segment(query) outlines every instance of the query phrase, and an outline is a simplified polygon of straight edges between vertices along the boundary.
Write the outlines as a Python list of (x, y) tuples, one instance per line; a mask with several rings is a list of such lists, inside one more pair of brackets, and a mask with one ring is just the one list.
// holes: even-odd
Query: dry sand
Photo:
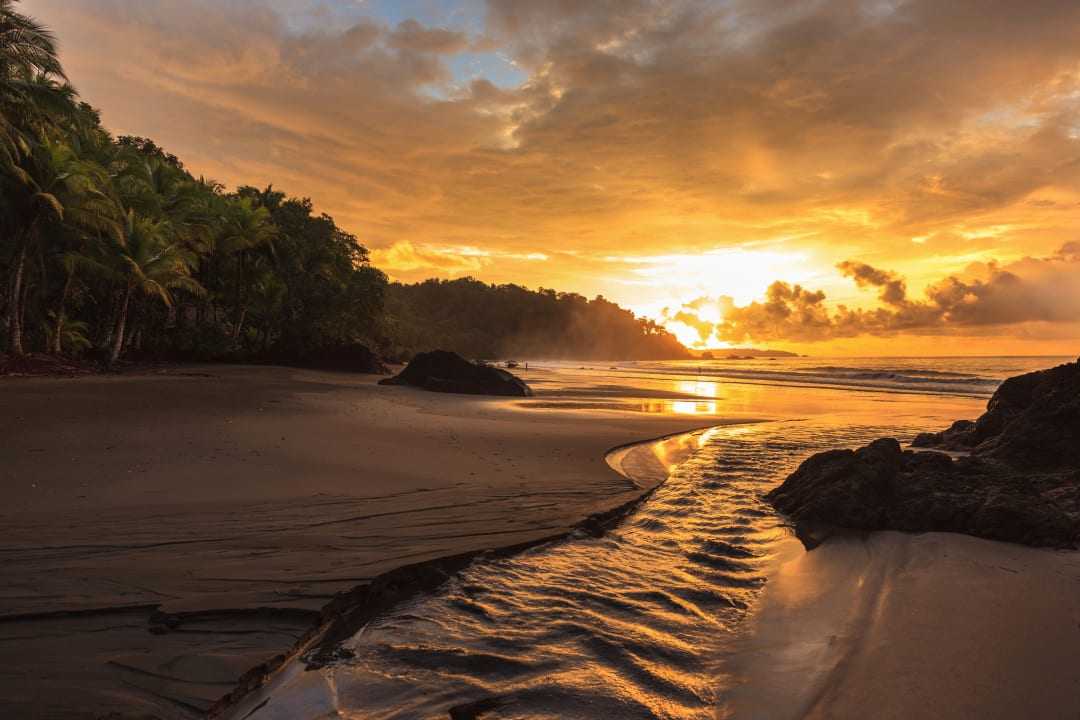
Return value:
[[(664, 478), (662, 464), (641, 456), (631, 460), (638, 483), (619, 475), (605, 463), (605, 453), (614, 446), (724, 421), (716, 417), (678, 417), (597, 409), (553, 409), (536, 402), (444, 395), (377, 385), (372, 377), (261, 367), (214, 366), (131, 376), (6, 381), (0, 391), (0, 477), (7, 499), (2, 514), (0, 606), (0, 692), (8, 709), (35, 717), (96, 717), (108, 711), (192, 718), (229, 690), (243, 671), (288, 648), (311, 624), (317, 611), (335, 594), (401, 564), (560, 534), (584, 517), (625, 503)], [(532, 373), (547, 398), (560, 396), (553, 379)]]

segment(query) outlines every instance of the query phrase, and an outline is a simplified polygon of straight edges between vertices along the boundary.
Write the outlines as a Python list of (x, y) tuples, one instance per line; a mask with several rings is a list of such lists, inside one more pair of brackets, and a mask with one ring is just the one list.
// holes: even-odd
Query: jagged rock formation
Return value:
[(473, 363), (452, 352), (438, 350), (416, 355), (405, 369), (396, 376), (380, 381), (382, 385), (408, 385), (438, 392), (527, 397), (533, 394), (528, 385), (514, 374), (498, 368)]
[(791, 516), (802, 539), (811, 546), (839, 527), (859, 530), (950, 531), (1038, 546), (1073, 547), (1080, 545), (1080, 361), (1012, 378), (1004, 382), (988, 403), (987, 412), (976, 421), (959, 421), (943, 432), (919, 434), (913, 446), (970, 453), (955, 459), (943, 453), (903, 451), (895, 439), (880, 439), (859, 450), (835, 450), (814, 455), (765, 497), (780, 510)]
[(1080, 468), (1080, 360), (1074, 363), (1010, 378), (1003, 383), (989, 401), (986, 412), (976, 421), (958, 421), (942, 433), (924, 433), (914, 439), (912, 446), (952, 450), (969, 450), (979, 456), (998, 459), (1015, 464), (1041, 468), (1062, 467)]

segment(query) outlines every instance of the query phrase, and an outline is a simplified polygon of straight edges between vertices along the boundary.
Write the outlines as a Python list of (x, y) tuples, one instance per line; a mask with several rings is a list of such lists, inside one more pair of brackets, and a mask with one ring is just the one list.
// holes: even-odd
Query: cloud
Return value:
[[(665, 311), (664, 319), (699, 329), (702, 346), (723, 342), (819, 342), (865, 335), (891, 336), (899, 334), (936, 335), (946, 334), (997, 335), (1007, 326), (1046, 323), (1076, 323), (1080, 318), (1080, 254), (1076, 243), (1067, 243), (1055, 255), (1039, 258), (1028, 257), (1003, 266), (993, 262), (970, 265), (965, 277), (949, 276), (926, 287), (924, 300), (908, 298), (904, 280), (894, 273), (853, 261), (840, 262), (839, 269), (860, 287), (879, 289), (877, 308), (830, 307), (825, 294), (778, 280), (770, 285), (763, 300), (739, 306), (724, 296), (715, 301), (701, 297), (677, 309)], [(703, 322), (700, 311), (714, 302), (723, 308), (720, 322)]]
[(445, 246), (426, 244), (417, 245), (409, 241), (401, 241), (388, 248), (376, 249), (371, 255), (375, 265), (401, 275), (413, 275), (417, 273), (429, 278), (432, 272), (453, 277), (468, 274), (477, 274), (498, 260), (534, 263), (548, 261), (550, 256), (541, 252), (512, 253), (493, 251), (467, 245)]
[(486, 253), (457, 249), (424, 246), (418, 247), (408, 241), (402, 241), (388, 248), (374, 251), (372, 258), (378, 267), (389, 268), (402, 273), (408, 273), (420, 270), (427, 272), (436, 271), (442, 274), (453, 276), (479, 272), (490, 262), (490, 258)]
[(877, 287), (881, 289), (880, 298), (883, 303), (896, 306), (904, 306), (906, 302), (906, 282), (894, 273), (880, 270), (864, 263), (845, 261), (838, 265), (838, 269), (846, 276), (853, 278), (860, 288), (871, 287)]
[(414, 19), (402, 21), (388, 37), (388, 44), (392, 47), (397, 49), (442, 54), (455, 54), (465, 51), (469, 46), (469, 39), (465, 33), (441, 28), (426, 28)]
[(702, 319), (695, 314), (686, 310), (680, 310), (664, 317), (665, 322), (678, 322), (692, 328), (697, 332), (700, 344), (705, 344), (712, 335), (715, 329), (715, 324)]

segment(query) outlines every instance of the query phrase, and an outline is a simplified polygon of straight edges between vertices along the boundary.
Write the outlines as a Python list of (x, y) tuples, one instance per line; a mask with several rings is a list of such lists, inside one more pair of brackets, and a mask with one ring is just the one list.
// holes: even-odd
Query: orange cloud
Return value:
[(1076, 243), (1068, 243), (1052, 256), (1037, 258), (1028, 257), (1005, 265), (994, 263), (972, 264), (963, 277), (949, 276), (926, 287), (924, 300), (908, 298), (905, 281), (897, 275), (859, 262), (840, 262), (839, 269), (860, 287), (877, 289), (879, 305), (869, 309), (854, 309), (843, 305), (829, 306), (826, 293), (779, 281), (772, 282), (763, 300), (740, 306), (723, 297), (714, 301), (723, 308), (720, 322), (702, 321), (699, 309), (715, 302), (702, 297), (676, 310), (665, 312), (664, 319), (698, 329), (701, 347), (722, 343), (821, 342), (867, 335), (890, 336), (901, 334), (925, 336), (975, 334), (999, 335), (1020, 325), (1018, 332), (1055, 337), (1053, 325), (1080, 326), (1080, 254)]

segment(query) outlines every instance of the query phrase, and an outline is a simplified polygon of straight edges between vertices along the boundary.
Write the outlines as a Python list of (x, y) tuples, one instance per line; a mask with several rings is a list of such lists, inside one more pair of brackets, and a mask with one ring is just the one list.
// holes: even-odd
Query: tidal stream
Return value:
[(733, 646), (739, 624), (756, 601), (780, 541), (791, 532), (761, 497), (813, 451), (857, 446), (879, 436), (911, 437), (916, 427), (840, 425), (817, 419), (712, 428), (696, 436), (698, 448), (643, 504), (603, 537), (573, 536), (506, 559), (478, 561), (434, 594), (405, 604), (374, 621), (343, 644), (353, 657), (317, 671), (322, 677), (275, 695), (251, 717), (319, 717), (337, 711), (342, 716), (376, 719), (433, 718), (713, 718), (731, 679), (725, 676), (724, 661)]

